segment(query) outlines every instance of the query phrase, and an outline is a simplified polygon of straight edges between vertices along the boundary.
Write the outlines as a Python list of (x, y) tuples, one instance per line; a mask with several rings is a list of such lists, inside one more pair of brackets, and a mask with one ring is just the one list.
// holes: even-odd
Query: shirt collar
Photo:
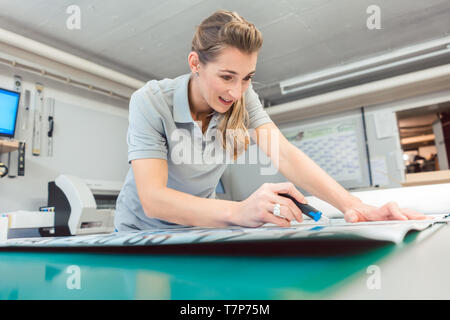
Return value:
[(179, 77), (174, 89), (173, 114), (175, 122), (184, 123), (194, 122), (193, 121), (189, 108), (188, 91), (188, 86), (190, 78), (190, 74), (186, 74)]
[[(174, 121), (180, 123), (195, 123), (191, 115), (189, 107), (188, 90), (188, 86), (191, 75), (190, 73), (181, 76), (177, 79), (176, 84), (174, 88), (173, 113)], [(211, 121), (211, 127), (217, 125), (217, 121), (221, 113), (214, 111)]]

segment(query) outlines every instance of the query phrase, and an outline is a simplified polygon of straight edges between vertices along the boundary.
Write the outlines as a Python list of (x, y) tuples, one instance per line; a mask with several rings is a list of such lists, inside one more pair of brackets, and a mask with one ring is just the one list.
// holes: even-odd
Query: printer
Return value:
[(53, 181), (48, 183), (48, 207), (54, 207), (54, 229), (51, 236), (61, 236), (91, 234), (104, 233), (109, 233), (114, 231), (114, 218), (116, 201), (121, 189), (123, 182), (119, 181), (89, 180), (70, 175), (62, 174)]

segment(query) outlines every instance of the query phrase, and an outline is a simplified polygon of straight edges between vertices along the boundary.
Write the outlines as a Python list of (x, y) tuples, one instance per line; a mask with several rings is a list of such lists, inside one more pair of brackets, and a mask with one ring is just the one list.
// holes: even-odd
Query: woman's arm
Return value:
[[(240, 202), (224, 200), (202, 198), (172, 189), (167, 187), (168, 171), (167, 161), (163, 159), (141, 159), (131, 161), (138, 193), (145, 214), (150, 218), (156, 218), (182, 225), (209, 227), (220, 227), (232, 225), (238, 225), (246, 227), (258, 227), (266, 223), (272, 223), (281, 226), (289, 226), (289, 221), (295, 220), (302, 221), (302, 214), (292, 201), (277, 194), (280, 193), (289, 193), (301, 202), (305, 201), (303, 195), (290, 183), (264, 184), (247, 199)], [(282, 214), (286, 219), (274, 216), (271, 211), (275, 203), (283, 204)]]
[(138, 193), (144, 211), (148, 217), (162, 219), (174, 223), (183, 225), (219, 227), (230, 225), (231, 221), (230, 216), (237, 204), (235, 202), (223, 200), (202, 198), (178, 191), (167, 187), (168, 173), (168, 168), (167, 161), (163, 159), (141, 159), (132, 161), (132, 166)]
[(268, 123), (261, 126), (256, 129), (256, 136), (258, 145), (271, 159), (275, 166), (288, 180), (317, 197), (331, 204), (343, 213), (347, 221), (352, 222), (395, 219), (401, 220), (414, 219), (424, 219), (427, 217), (413, 210), (399, 208), (395, 202), (390, 202), (379, 208), (365, 204), (358, 198), (352, 195), (332, 178), (312, 160), (299, 149), (290, 143), (273, 123)]

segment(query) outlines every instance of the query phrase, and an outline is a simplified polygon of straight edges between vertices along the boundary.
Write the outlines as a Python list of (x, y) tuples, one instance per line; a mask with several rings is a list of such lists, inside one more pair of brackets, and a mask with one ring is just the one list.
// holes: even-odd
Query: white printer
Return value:
[(90, 180), (86, 180), (70, 175), (60, 175), (53, 182), (49, 182), (48, 187), (48, 207), (54, 207), (54, 232), (53, 236), (92, 234), (101, 233), (109, 233), (114, 231), (114, 217), (116, 201), (121, 189), (123, 182), (119, 181)]

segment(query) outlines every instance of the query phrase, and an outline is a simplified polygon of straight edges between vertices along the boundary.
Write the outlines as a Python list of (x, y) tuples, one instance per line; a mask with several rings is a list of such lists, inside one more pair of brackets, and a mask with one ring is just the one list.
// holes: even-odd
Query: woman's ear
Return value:
[(191, 51), (188, 56), (188, 60), (189, 66), (191, 70), (194, 74), (198, 72), (198, 67), (199, 63), (200, 63), (198, 54), (194, 51)]

